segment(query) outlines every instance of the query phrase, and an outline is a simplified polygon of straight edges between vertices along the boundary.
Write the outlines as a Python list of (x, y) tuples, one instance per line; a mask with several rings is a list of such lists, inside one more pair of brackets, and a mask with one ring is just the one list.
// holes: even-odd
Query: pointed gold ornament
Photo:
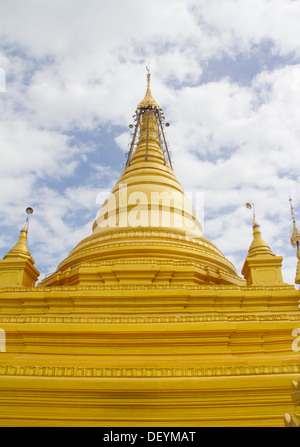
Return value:
[(292, 204), (292, 200), (293, 199), (289, 198), (291, 211), (293, 222), (293, 228), (290, 234), (290, 240), (291, 244), (293, 247), (297, 247), (297, 260), (298, 258), (296, 273), (295, 282), (296, 284), (300, 284), (300, 249), (299, 245), (300, 239), (300, 232), (297, 228)]

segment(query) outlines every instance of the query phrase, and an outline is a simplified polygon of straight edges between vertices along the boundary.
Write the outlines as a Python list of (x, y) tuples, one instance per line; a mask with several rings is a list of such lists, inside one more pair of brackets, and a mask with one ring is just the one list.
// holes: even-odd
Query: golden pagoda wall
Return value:
[(299, 292), (291, 286), (263, 287), (212, 286), (122, 286), (61, 287), (22, 289), (2, 289), (0, 296), (0, 326), (6, 332), (6, 352), (0, 353), (0, 426), (260, 426), (284, 426), (284, 413), (293, 412), (292, 383), (300, 376), (299, 353), (292, 351), (292, 330), (299, 325)]

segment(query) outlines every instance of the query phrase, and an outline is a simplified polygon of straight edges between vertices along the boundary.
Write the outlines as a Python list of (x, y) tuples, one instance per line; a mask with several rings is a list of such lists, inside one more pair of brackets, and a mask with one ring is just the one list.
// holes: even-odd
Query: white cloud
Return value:
[(73, 172), (76, 163), (69, 163), (75, 149), (71, 150), (67, 143), (67, 137), (61, 134), (45, 130), (38, 129), (31, 126), (26, 121), (14, 120), (2, 121), (0, 129), (2, 159), (1, 168), (2, 175), (12, 175), (19, 176), (24, 174), (33, 173), (41, 177), (48, 176), (58, 177), (62, 174), (67, 175)]
[(211, 0), (208, 2), (201, 0), (202, 1), (192, 2), (193, 8), (199, 21), (203, 26), (206, 31), (207, 36), (211, 35), (213, 51), (220, 51), (222, 42), (224, 52), (227, 52), (233, 56), (240, 52), (250, 52), (253, 45), (257, 45), (268, 39), (273, 45), (273, 53), (286, 54), (291, 52), (295, 52), (299, 55), (299, 47), (297, 42), (299, 35), (300, 10), (298, 1), (288, 0), (247, 0), (247, 2), (240, 0)]

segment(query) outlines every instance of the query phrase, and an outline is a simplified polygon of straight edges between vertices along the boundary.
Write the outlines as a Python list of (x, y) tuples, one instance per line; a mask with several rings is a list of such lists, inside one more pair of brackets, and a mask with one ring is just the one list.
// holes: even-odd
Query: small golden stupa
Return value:
[(174, 173), (164, 131), (165, 122), (161, 106), (152, 98), (149, 72), (146, 95), (137, 107), (131, 144), (125, 169), (99, 213), (94, 223), (92, 234), (80, 242), (60, 264), (55, 272), (36, 285), (39, 273), (35, 268), (26, 244), (27, 228), (22, 230), (19, 242), (0, 262), (0, 328), (6, 333), (6, 350), (0, 353), (0, 426), (104, 426), (108, 427), (233, 426), (284, 426), (284, 414), (293, 412), (292, 383), (298, 380), (300, 371), (299, 354), (292, 351), (292, 331), (299, 323), (299, 290), (283, 282), (281, 271), (282, 258), (275, 255), (263, 240), (257, 221), (253, 221), (253, 239), (240, 277), (233, 266), (215, 245), (204, 236), (193, 207)]

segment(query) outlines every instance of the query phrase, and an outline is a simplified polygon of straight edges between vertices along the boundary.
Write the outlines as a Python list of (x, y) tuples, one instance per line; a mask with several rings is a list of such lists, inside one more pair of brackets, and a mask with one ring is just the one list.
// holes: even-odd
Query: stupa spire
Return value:
[(253, 236), (253, 240), (249, 248), (248, 255), (248, 256), (252, 256), (262, 254), (262, 255), (269, 254), (274, 255), (270, 248), (267, 244), (262, 238), (261, 232), (260, 230), (260, 226), (257, 222), (255, 212), (255, 207), (253, 203), (246, 203), (246, 206), (248, 209), (252, 209), (253, 218), (252, 222)]
[[(39, 271), (34, 266), (34, 261), (28, 249), (27, 242), (29, 223), (28, 216), (26, 222), (22, 229), (17, 243), (4, 257), (0, 262), (0, 287), (33, 287), (38, 279), (39, 275)], [(26, 210), (27, 214), (32, 214), (32, 208), (27, 208)]]
[(157, 110), (162, 111), (161, 107), (160, 106), (155, 100), (152, 95), (150, 87), (151, 78), (151, 74), (149, 69), (147, 66), (147, 88), (146, 93), (144, 98), (138, 105), (137, 110), (140, 109), (152, 108)]
[(169, 123), (164, 124), (165, 118), (162, 110), (159, 104), (155, 100), (152, 95), (150, 87), (151, 74), (149, 69), (147, 66), (147, 90), (144, 98), (138, 105), (134, 116), (135, 124), (129, 126), (134, 129), (126, 163), (126, 167), (129, 167), (133, 158), (136, 154), (139, 159), (142, 157), (145, 162), (151, 160), (151, 156), (149, 157), (150, 142), (154, 142), (156, 147), (155, 156), (162, 160), (165, 165), (167, 164), (172, 168), (171, 158), (164, 130), (164, 125), (169, 126)]
[(253, 240), (249, 248), (248, 255), (248, 256), (252, 256), (261, 254), (262, 255), (269, 254), (274, 255), (270, 248), (267, 244), (262, 238), (261, 232), (260, 230), (260, 226), (255, 219), (254, 219), (252, 227), (253, 229)]
[(19, 239), (16, 245), (5, 255), (3, 259), (5, 259), (8, 257), (24, 257), (31, 258), (29, 250), (27, 246), (28, 223), (26, 220), (26, 222), (20, 233)]
[(252, 225), (253, 233), (253, 239), (248, 251), (248, 254), (246, 258), (242, 269), (242, 273), (247, 282), (247, 286), (254, 285), (265, 285), (282, 284), (283, 282), (281, 268), (283, 258), (274, 254), (267, 243), (263, 240), (260, 229), (260, 226), (257, 222), (254, 210), (254, 205), (247, 203), (246, 206), (249, 209), (253, 208), (253, 221)]

